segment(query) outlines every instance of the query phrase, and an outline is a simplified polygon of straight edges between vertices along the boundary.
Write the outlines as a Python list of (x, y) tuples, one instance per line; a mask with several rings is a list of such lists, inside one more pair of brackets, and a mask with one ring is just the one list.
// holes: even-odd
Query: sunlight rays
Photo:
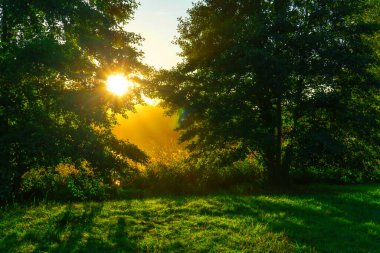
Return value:
[(135, 87), (134, 83), (129, 80), (124, 76), (120, 74), (116, 74), (108, 77), (106, 84), (107, 88), (108, 91), (118, 96), (123, 96)]

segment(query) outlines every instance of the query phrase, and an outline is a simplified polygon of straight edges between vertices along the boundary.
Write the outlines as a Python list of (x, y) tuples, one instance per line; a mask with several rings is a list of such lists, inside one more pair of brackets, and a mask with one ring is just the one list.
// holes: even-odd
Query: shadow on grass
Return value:
[[(47, 224), (47, 228), (44, 234), (41, 234), (41, 231), (30, 231), (26, 233), (23, 239), (33, 241), (37, 243), (33, 252), (47, 252), (51, 251), (58, 252), (69, 252), (77, 250), (82, 247), (81, 243), (84, 239), (91, 231), (94, 218), (102, 211), (102, 204), (84, 204), (83, 210), (74, 208), (72, 204), (68, 204), (63, 211), (50, 218)], [(95, 245), (101, 248), (102, 245)]]
[[(126, 225), (124, 219), (119, 219), (115, 226), (114, 233), (110, 227), (110, 240), (101, 240), (93, 235), (97, 233), (94, 231), (94, 221), (101, 213), (103, 206), (101, 203), (90, 203), (79, 207), (69, 204), (60, 212), (53, 214), (45, 223), (40, 226), (37, 223), (32, 229), (26, 229), (25, 234), (20, 231), (10, 234), (0, 239), (0, 252), (13, 252), (17, 251), (26, 252), (114, 252), (120, 252), (120, 249), (125, 249), (127, 253), (136, 248), (136, 244), (125, 237)], [(33, 246), (29, 248), (26, 246), (20, 248), (20, 243), (31, 242)]]
[[(251, 233), (265, 233), (284, 234), (292, 245), (301, 245), (296, 252), (379, 252), (380, 224), (380, 206), (379, 195), (373, 191), (364, 191), (359, 188), (349, 188), (345, 191), (341, 190), (291, 195), (252, 196), (246, 197), (229, 195), (209, 197), (173, 197), (148, 199), (101, 203), (69, 204), (55, 211), (46, 211), (47, 217), (37, 221), (31, 220), (38, 216), (38, 209), (29, 211), (37, 214), (31, 215), (27, 209), (14, 211), (10, 216), (5, 215), (6, 221), (0, 221), (0, 226), (25, 225), (25, 231), (11, 230), (0, 234), (0, 252), (133, 252), (144, 251), (167, 252), (184, 252), (188, 249), (193, 252), (208, 251), (217, 251), (217, 245), (228, 245), (228, 249), (243, 250), (231, 242), (244, 231), (248, 231), (248, 240), (258, 238)], [(254, 230), (251, 226), (265, 226), (266, 230)], [(265, 243), (271, 240), (269, 234), (263, 235)], [(248, 251), (252, 248), (253, 243), (247, 243)], [(235, 241), (239, 244), (245, 245), (245, 241)], [(200, 244), (198, 248), (192, 247), (194, 243)]]
[(344, 192), (339, 192), (344, 195), (336, 194), (330, 194), (295, 196), (290, 196), (280, 195), (268, 197), (263, 196), (254, 198), (236, 197), (227, 196), (219, 200), (229, 204), (232, 208), (227, 212), (230, 218), (235, 218), (239, 216), (243, 218), (251, 217), (258, 223), (266, 224), (272, 231), (280, 233), (283, 232), (297, 245), (305, 245), (309, 248), (319, 252), (380, 252), (380, 202), (374, 203), (356, 198), (352, 198)]

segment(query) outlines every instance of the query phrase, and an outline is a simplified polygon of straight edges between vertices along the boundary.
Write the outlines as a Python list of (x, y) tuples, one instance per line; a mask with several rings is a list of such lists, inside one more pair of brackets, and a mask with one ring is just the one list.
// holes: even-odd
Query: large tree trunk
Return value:
[(287, 185), (289, 182), (289, 170), (288, 166), (284, 166), (282, 157), (283, 149), (282, 150), (283, 144), (283, 128), (282, 113), (283, 115), (282, 101), (281, 97), (277, 99), (276, 112), (276, 142), (275, 157), (276, 157), (277, 177), (276, 181), (277, 181), (279, 185)]
[[(264, 150), (264, 156), (266, 164), (267, 172), (267, 180), (270, 185), (283, 185), (288, 183), (289, 175), (289, 171), (287, 167), (283, 167), (283, 161), (282, 157), (283, 149), (283, 126), (282, 117), (283, 112), (281, 95), (279, 95), (279, 98), (277, 98), (272, 111), (265, 113), (263, 119), (267, 126), (269, 130), (268, 135), (268, 140), (265, 145)], [(269, 101), (262, 106), (265, 108), (273, 107)]]
[(268, 174), (268, 180), (271, 185), (283, 186), (289, 183), (289, 166), (284, 166), (282, 157), (283, 153), (283, 130), (282, 113), (283, 115), (282, 108), (282, 101), (280, 97), (276, 102), (275, 121), (275, 125), (272, 132), (272, 146), (267, 150), (266, 155)]
[(276, 160), (276, 152), (274, 146), (275, 148), (276, 136), (276, 131), (277, 130), (273, 129), (272, 134), (272, 141), (269, 143), (271, 143), (266, 152), (266, 157), (268, 181), (269, 184), (274, 185), (278, 184), (278, 168)]

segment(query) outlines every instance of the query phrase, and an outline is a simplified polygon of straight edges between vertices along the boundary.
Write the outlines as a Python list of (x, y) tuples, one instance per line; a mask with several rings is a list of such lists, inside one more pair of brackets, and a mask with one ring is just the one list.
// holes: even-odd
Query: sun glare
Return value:
[(124, 76), (120, 74), (116, 74), (118, 75), (113, 75), (108, 77), (106, 85), (107, 85), (107, 90), (114, 94), (118, 96), (122, 96), (124, 95), (134, 87), (134, 84), (130, 81)]
[(156, 106), (160, 104), (160, 100), (158, 99), (154, 99), (153, 97), (153, 99), (146, 96), (142, 93), (141, 96), (145, 104), (149, 105), (150, 106)]

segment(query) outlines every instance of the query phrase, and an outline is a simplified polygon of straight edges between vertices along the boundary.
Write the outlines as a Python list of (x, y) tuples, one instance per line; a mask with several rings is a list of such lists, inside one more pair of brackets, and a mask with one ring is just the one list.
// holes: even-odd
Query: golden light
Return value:
[(114, 183), (116, 186), (121, 186), (121, 181), (119, 180), (115, 180)]
[(145, 104), (146, 104), (150, 106), (156, 106), (160, 104), (160, 100), (158, 99), (153, 99), (146, 96), (142, 93), (141, 96)]
[(112, 75), (108, 77), (106, 84), (107, 86), (107, 90), (112, 93), (119, 96), (123, 96), (124, 95), (134, 87), (134, 84), (130, 81), (124, 76), (120, 74), (115, 74), (117, 75)]

